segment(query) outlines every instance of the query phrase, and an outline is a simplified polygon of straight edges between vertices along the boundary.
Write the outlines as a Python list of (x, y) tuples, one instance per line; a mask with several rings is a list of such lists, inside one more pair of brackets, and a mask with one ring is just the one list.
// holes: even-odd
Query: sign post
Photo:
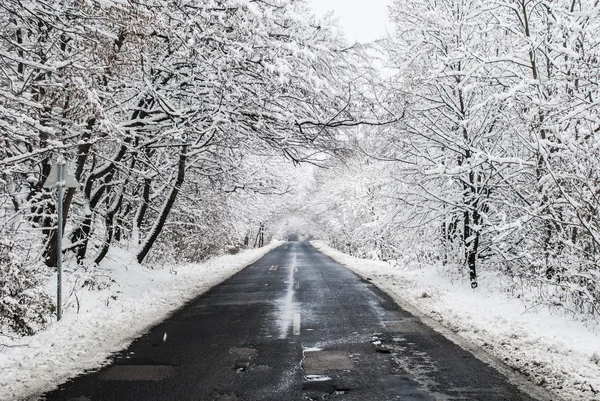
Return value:
[(64, 159), (58, 161), (57, 166), (58, 181), (57, 184), (57, 232), (56, 236), (57, 240), (57, 321), (61, 320), (62, 314), (62, 246), (63, 216), (63, 195), (64, 191), (63, 187), (64, 169)]
[(67, 164), (62, 154), (58, 159), (56, 164), (52, 168), (50, 173), (44, 184), (44, 188), (57, 188), (57, 234), (56, 232), (57, 248), (57, 321), (62, 319), (62, 247), (63, 225), (63, 204), (64, 188), (77, 188), (79, 185), (74, 175), (70, 169), (64, 169)]

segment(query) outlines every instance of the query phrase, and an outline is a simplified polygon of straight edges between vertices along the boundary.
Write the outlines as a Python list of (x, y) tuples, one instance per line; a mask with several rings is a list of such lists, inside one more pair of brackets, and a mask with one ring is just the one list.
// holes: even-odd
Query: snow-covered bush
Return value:
[(40, 272), (35, 270), (35, 266), (24, 263), (17, 253), (13, 251), (14, 244), (7, 241), (0, 241), (0, 333), (13, 333), (21, 335), (32, 335), (47, 324), (54, 309), (51, 299), (41, 288), (42, 282), (40, 278)]

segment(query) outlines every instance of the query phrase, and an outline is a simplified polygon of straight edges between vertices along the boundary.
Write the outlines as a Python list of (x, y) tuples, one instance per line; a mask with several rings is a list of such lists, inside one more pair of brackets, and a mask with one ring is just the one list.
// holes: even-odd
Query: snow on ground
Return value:
[(532, 381), (569, 401), (583, 400), (592, 401), (600, 400), (600, 335), (582, 322), (563, 314), (552, 314), (548, 309), (527, 307), (522, 301), (511, 297), (503, 290), (500, 277), (482, 274), (479, 278), (479, 289), (472, 290), (467, 281), (451, 280), (441, 268), (397, 267), (385, 262), (359, 259), (340, 252), (316, 240), (313, 245), (322, 252), (369, 280), (390, 295), (401, 305), (407, 304), (421, 313), (441, 323), (453, 332), (477, 345), (509, 366), (522, 373)]
[(221, 256), (202, 263), (167, 267), (152, 270), (137, 264), (134, 256), (124, 253), (112, 253), (101, 266), (115, 281), (110, 287), (99, 291), (78, 291), (77, 296), (69, 290), (73, 287), (73, 280), (68, 281), (63, 290), (67, 295), (66, 304), (70, 305), (64, 312), (63, 319), (50, 325), (47, 329), (33, 336), (14, 339), (0, 336), (0, 400), (13, 401), (53, 389), (59, 384), (87, 369), (97, 368), (105, 364), (110, 354), (126, 347), (137, 337), (162, 320), (186, 302), (211, 288), (255, 261), (281, 243), (274, 242), (262, 248), (250, 250), (234, 255)]

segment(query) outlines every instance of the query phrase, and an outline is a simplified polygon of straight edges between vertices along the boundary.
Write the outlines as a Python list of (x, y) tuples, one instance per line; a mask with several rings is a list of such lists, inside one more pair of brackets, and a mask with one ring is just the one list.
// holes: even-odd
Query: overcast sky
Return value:
[(363, 42), (375, 40), (385, 35), (386, 31), (390, 29), (387, 19), (387, 6), (392, 0), (310, 0), (315, 13), (320, 16), (330, 11), (334, 12), (335, 16), (339, 18), (340, 25), (345, 29), (347, 39), (351, 42), (356, 41)]

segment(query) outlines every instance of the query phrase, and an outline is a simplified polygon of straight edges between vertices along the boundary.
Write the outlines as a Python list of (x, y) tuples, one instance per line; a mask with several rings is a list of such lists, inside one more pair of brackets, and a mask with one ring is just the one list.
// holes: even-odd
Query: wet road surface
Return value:
[(274, 401), (346, 400), (350, 401), (425, 400), (534, 400), (509, 383), (505, 377), (444, 337), (425, 326), (415, 317), (399, 308), (390, 298), (371, 284), (317, 251), (308, 243), (289, 241), (231, 278), (188, 304), (170, 318), (133, 342), (126, 350), (114, 355), (111, 365), (71, 380), (41, 398), (50, 401), (149, 401), (155, 400), (194, 401)]

